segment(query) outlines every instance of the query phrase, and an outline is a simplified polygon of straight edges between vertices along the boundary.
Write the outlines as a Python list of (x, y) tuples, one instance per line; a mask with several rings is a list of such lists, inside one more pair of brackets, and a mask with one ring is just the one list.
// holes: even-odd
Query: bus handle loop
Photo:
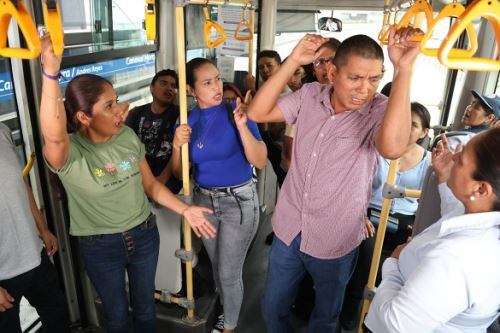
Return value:
[[(405, 27), (411, 26), (412, 22), (416, 15), (423, 12), (426, 18), (427, 28), (431, 26), (433, 22), (433, 12), (431, 6), (427, 0), (416, 0), (410, 8), (406, 12), (401, 19), (395, 26), (396, 30)], [(422, 40), (423, 35), (414, 35), (410, 41), (418, 42)]]
[(62, 23), (61, 16), (60, 6), (59, 1), (53, 0), (46, 0), (42, 2), (45, 25), (50, 35), (52, 42), (54, 50), (55, 55), (59, 56), (63, 54), (64, 48), (64, 40)]
[(32, 152), (29, 157), (28, 161), (24, 168), (22, 173), (23, 177), (27, 177), (30, 171), (31, 170), (35, 160), (36, 155), (35, 152)]
[[(206, 4), (203, 9), (205, 17), (204, 30), (204, 34), (205, 42), (208, 48), (214, 48), (218, 46), (220, 44), (225, 41), (226, 37), (226, 34), (223, 28), (218, 24), (212, 20), (211, 21), (209, 14), (208, 7)], [(214, 41), (212, 41), (210, 37), (212, 28), (216, 28), (214, 29), (221, 34), (221, 37)]]
[(152, 41), (156, 40), (156, 15), (155, 0), (146, 0), (145, 11), (145, 27), (147, 40)]
[[(453, 2), (446, 5), (445, 6), (434, 20), (434, 21), (424, 36), (420, 45), (421, 52), (426, 55), (431, 56), (438, 56), (438, 48), (426, 48), (425, 46), (428, 40), (431, 38), (436, 27), (439, 22), (446, 18), (453, 17), (459, 19), (465, 11), (465, 7), (456, 0), (453, 0)], [(456, 48), (451, 49), (450, 53), (450, 57), (456, 58), (459, 57), (471, 57), (477, 51), (478, 47), (477, 37), (472, 22), (466, 25), (466, 30), (468, 37), (470, 46), (468, 50)]]
[[(41, 45), (35, 25), (22, 0), (6, 0), (0, 2), (0, 56), (14, 58), (31, 59), (37, 57), (41, 51)], [(11, 19), (16, 20), (28, 47), (24, 48), (7, 47), (7, 38), (8, 30)]]
[[(236, 28), (234, 35), (234, 39), (242, 41), (252, 40), (253, 38), (253, 28), (250, 23), (246, 18), (246, 12), (247, 6), (249, 6), (248, 2), (243, 9), (242, 15), (242, 19)], [(243, 27), (248, 29), (248, 35), (240, 35), (240, 31)]]
[(480, 17), (484, 17), (492, 24), (496, 40), (497, 48), (500, 48), (500, 2), (497, 0), (493, 1), (489, 0), (476, 0), (468, 6), (463, 14), (452, 25), (448, 34), (443, 41), (438, 51), (438, 57), (440, 62), (448, 68), (457, 69), (479, 71), (500, 71), (500, 56), (497, 54), (497, 59), (493, 59), (478, 57), (467, 57), (463, 56), (457, 57), (453, 57), (452, 51), (453, 47), (460, 36), (475, 19)]

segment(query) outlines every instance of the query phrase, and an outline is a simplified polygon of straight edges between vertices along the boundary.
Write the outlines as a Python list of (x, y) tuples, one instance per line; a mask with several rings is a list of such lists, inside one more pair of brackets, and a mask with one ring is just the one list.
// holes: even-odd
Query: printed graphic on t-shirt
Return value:
[(104, 178), (106, 175), (114, 177), (113, 178), (109, 178), (109, 182), (104, 182), (103, 187), (113, 186), (129, 179), (140, 174), (140, 170), (130, 174), (129, 173), (135, 166), (138, 170), (138, 159), (136, 155), (131, 154), (127, 158), (127, 160), (123, 160), (119, 162), (106, 162), (103, 166), (99, 166), (94, 168), (94, 175), (99, 178)]

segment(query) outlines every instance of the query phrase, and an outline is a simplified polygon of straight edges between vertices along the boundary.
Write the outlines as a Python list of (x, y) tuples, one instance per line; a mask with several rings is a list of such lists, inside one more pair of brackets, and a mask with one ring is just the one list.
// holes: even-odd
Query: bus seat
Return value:
[[(475, 134), (475, 133), (464, 131), (451, 131), (445, 133), (448, 140), (450, 146), (453, 151), (459, 143), (461, 143), (463, 147)], [(436, 146), (441, 140), (441, 135), (437, 135), (434, 139), (431, 146), (431, 150), (436, 147)]]
[(412, 235), (415, 236), (432, 224), (440, 219), (441, 215), (441, 202), (438, 190), (438, 183), (437, 178), (432, 167), (429, 167), (426, 172), (423, 183), (421, 195), (413, 227)]

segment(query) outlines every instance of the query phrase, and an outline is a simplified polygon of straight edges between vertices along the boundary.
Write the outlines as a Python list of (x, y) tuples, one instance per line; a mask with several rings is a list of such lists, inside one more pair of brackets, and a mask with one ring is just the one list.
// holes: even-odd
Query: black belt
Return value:
[(243, 184), (234, 186), (225, 187), (221, 187), (207, 188), (197, 185), (201, 192), (207, 194), (225, 194), (232, 195), (234, 192), (236, 190), (243, 187), (248, 186), (249, 183), (253, 181), (253, 179), (251, 179), (251, 180)]

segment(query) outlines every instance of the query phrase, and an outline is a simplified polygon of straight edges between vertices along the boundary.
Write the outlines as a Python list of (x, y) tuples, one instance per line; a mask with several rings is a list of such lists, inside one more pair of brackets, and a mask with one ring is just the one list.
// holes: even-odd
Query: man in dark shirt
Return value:
[(150, 87), (150, 89), (153, 99), (152, 103), (140, 106), (131, 110), (125, 123), (133, 129), (145, 146), (146, 152), (146, 159), (151, 169), (154, 176), (161, 182), (167, 185), (173, 193), (178, 193), (182, 186), (181, 182), (172, 176), (171, 168), (169, 163), (172, 152), (172, 144), (174, 136), (176, 123), (179, 116), (179, 107), (174, 104), (177, 95), (178, 79), (177, 73), (169, 69), (159, 71), (153, 78)]

